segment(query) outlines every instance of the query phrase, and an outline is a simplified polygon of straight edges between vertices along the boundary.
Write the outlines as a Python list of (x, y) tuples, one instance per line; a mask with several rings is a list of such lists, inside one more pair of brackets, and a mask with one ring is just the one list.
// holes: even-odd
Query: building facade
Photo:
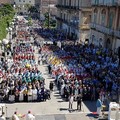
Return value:
[(14, 0), (0, 0), (0, 4), (7, 4), (5, 3), (13, 4), (14, 2)]
[(40, 0), (14, 0), (14, 2), (18, 12), (28, 13), (26, 12), (28, 12), (28, 8), (31, 6), (35, 6), (38, 10), (40, 6)]
[(40, 10), (42, 15), (43, 15), (47, 12), (51, 12), (49, 13), (54, 16), (55, 14), (56, 16), (57, 10), (57, 9), (55, 5), (56, 5), (57, 0), (41, 0), (41, 5)]
[(91, 31), (91, 35), (90, 39), (91, 41), (90, 42), (94, 43), (96, 45), (102, 45), (104, 47), (109, 48), (113, 50), (115, 50), (120, 47), (120, 0), (92, 0), (92, 14)]
[(58, 0), (56, 5), (58, 9), (57, 18), (56, 16), (57, 20), (57, 25), (58, 29), (63, 29), (67, 36), (66, 35), (67, 39), (68, 39), (68, 38), (76, 40), (83, 43), (90, 38), (90, 30), (91, 14), (92, 11), (91, 6), (91, 1), (89, 0)]

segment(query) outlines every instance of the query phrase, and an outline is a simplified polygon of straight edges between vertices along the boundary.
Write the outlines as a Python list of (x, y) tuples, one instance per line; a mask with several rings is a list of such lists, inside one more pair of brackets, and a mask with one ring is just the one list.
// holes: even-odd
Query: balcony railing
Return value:
[(60, 17), (56, 17), (57, 20), (67, 24), (68, 24), (70, 23), (66, 20)]
[(57, 8), (61, 8), (68, 9), (79, 10), (81, 8), (79, 6), (75, 6), (67, 5), (56, 5)]
[(115, 36), (120, 38), (120, 31), (114, 30), (110, 28), (108, 28), (104, 26), (98, 24), (92, 23), (91, 22), (90, 27), (93, 29), (95, 29), (103, 33), (110, 35)]
[(114, 33), (115, 36), (120, 38), (120, 31), (115, 30)]
[(84, 30), (87, 29), (85, 30), (90, 29), (90, 25), (88, 24), (82, 24), (84, 25), (80, 25), (80, 29), (83, 30)]
[(114, 31), (113, 30), (98, 24), (91, 23), (91, 28), (95, 29), (106, 34), (113, 35), (114, 33)]
[(70, 24), (69, 25), (73, 27), (78, 29), (79, 27), (79, 23), (77, 22), (70, 22)]
[[(93, 0), (91, 2), (92, 5), (101, 6), (102, 5), (102, 6), (115, 6), (118, 5), (118, 3), (120, 3), (120, 1), (119, 0)], [(120, 5), (120, 4), (119, 5)]]

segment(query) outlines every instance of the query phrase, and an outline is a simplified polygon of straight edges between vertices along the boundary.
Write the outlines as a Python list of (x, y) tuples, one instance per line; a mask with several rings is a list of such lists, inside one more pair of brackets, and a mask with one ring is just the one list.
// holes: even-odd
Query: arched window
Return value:
[(98, 5), (99, 4), (99, 0), (95, 0), (95, 4)]
[(111, 28), (112, 28), (113, 24), (114, 17), (114, 13), (112, 12), (110, 12), (109, 17), (109, 22), (108, 27)]
[(97, 19), (98, 11), (96, 8), (94, 11), (93, 22), (96, 23), (97, 23)]
[(99, 40), (99, 46), (102, 46), (103, 48), (103, 39), (101, 37)]
[(108, 38), (106, 42), (106, 48), (111, 49), (111, 40)]
[(106, 12), (104, 8), (101, 12), (101, 25), (105, 26), (106, 14)]

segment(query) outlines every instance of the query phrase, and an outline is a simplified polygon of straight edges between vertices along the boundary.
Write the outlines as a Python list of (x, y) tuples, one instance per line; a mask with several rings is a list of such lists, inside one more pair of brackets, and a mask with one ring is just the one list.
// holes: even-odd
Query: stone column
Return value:
[[(114, 30), (117, 30), (118, 25), (119, 21), (119, 7), (117, 7), (115, 11), (116, 14), (115, 15), (114, 28)], [(112, 49), (114, 50), (116, 46), (116, 39), (117, 39), (115, 35), (113, 39)]]

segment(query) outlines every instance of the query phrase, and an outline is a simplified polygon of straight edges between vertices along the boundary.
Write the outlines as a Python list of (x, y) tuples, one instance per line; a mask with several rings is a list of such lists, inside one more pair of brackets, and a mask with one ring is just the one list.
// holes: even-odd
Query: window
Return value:
[(31, 3), (31, 1), (28, 2)]
[(106, 12), (104, 8), (101, 13), (101, 25), (105, 26), (106, 14)]
[(21, 2), (21, 0), (18, 1)]
[(96, 23), (97, 23), (97, 19), (98, 11), (96, 8), (94, 11), (93, 22)]
[(109, 17), (109, 26), (108, 24), (109, 28), (112, 28), (113, 24), (114, 16), (113, 12), (110, 12)]
[(102, 46), (103, 48), (103, 39), (101, 38), (99, 38), (99, 46)]

